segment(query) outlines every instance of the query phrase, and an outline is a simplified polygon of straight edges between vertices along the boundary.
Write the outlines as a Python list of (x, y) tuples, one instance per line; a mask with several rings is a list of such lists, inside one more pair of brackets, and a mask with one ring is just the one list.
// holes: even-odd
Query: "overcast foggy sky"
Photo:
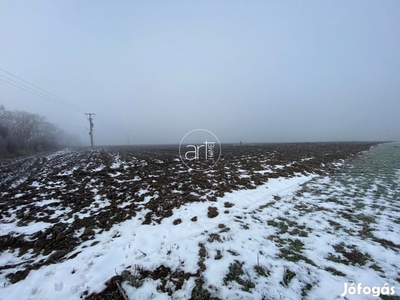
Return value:
[[(5, 70), (85, 109), (79, 112), (64, 107), (0, 81), (0, 103), (10, 110), (19, 109), (44, 115), (53, 123), (76, 126), (81, 128), (61, 126), (64, 130), (80, 134), (84, 144), (89, 144), (85, 111), (96, 113), (94, 136), (96, 144), (126, 144), (128, 133), (131, 144), (164, 143), (177, 144), (188, 131), (198, 128), (210, 130), (223, 142), (273, 142), (363, 140), (400, 140), (400, 1), (203, 1), (0, 1), (0, 68)], [(1, 70), (0, 75), (15, 79)]]

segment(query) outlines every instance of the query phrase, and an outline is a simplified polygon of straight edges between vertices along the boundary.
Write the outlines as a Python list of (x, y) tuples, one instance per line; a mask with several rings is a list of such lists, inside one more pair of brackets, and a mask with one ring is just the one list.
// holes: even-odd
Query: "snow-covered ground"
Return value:
[[(400, 172), (398, 143), (378, 146), (363, 154), (349, 166), (343, 166), (342, 172), (330, 176), (304, 175), (299, 173), (290, 178), (272, 178), (255, 189), (234, 191), (217, 198), (215, 202), (191, 202), (174, 209), (172, 216), (163, 218), (160, 223), (142, 224), (149, 209), (142, 209), (134, 217), (112, 226), (109, 231), (96, 232), (94, 239), (83, 242), (68, 255), (68, 259), (32, 270), (24, 280), (10, 284), (3, 272), (0, 276), (0, 299), (80, 299), (82, 295), (100, 292), (105, 288), (105, 284), (115, 275), (121, 275), (123, 279), (121, 284), (129, 299), (207, 299), (211, 296), (223, 299), (340, 299), (345, 283), (373, 287), (395, 287), (396, 295), (400, 295)], [(0, 232), (23, 232), (30, 234), (46, 228), (46, 223), (40, 222), (19, 226), (15, 223), (1, 224)], [(0, 255), (0, 266), (16, 265), (32, 255), (31, 250), (19, 258), (11, 251), (3, 251)], [(107, 207), (108, 201), (97, 198), (91, 208), (100, 210)], [(377, 299), (371, 295), (346, 295), (346, 299)], [(36, 205), (57, 204), (57, 200), (43, 200)], [(112, 168), (117, 168), (122, 163), (118, 156), (112, 164)], [(40, 261), (45, 255), (38, 255), (35, 260)]]

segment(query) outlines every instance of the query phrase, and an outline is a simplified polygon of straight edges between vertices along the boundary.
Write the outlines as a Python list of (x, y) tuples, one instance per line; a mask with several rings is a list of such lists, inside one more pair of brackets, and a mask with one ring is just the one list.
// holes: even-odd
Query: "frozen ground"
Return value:
[[(0, 299), (79, 299), (85, 297), (96, 299), (121, 299), (118, 283), (130, 299), (339, 299), (345, 282), (361, 283), (365, 286), (382, 286), (386, 283), (400, 292), (400, 144), (392, 143), (375, 146), (358, 156), (346, 161), (338, 159), (348, 157), (352, 152), (330, 147), (310, 153), (310, 149), (286, 159), (278, 158), (280, 151), (256, 151), (231, 157), (230, 165), (225, 159), (216, 171), (200, 175), (208, 178), (191, 177), (192, 186), (187, 181), (189, 172), (180, 166), (175, 157), (166, 155), (156, 160), (153, 155), (129, 155), (123, 152), (93, 151), (91, 160), (86, 160), (86, 152), (67, 151), (40, 158), (40, 162), (16, 162), (32, 172), (15, 172), (3, 177), (2, 210), (0, 233), (3, 245), (0, 256)], [(166, 164), (171, 171), (170, 182), (162, 181), (163, 175), (156, 166)], [(371, 296), (349, 295), (345, 299), (377, 299)], [(85, 187), (81, 196), (79, 183)]]

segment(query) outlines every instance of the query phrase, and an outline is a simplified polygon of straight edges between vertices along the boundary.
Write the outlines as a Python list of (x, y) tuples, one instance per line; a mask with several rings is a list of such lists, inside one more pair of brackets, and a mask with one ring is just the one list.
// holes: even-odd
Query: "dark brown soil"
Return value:
[[(241, 146), (222, 145), (222, 155), (220, 161), (209, 173), (188, 171), (187, 167), (179, 160), (178, 146), (126, 147), (110, 147), (94, 149), (80, 149), (0, 161), (0, 224), (18, 221), (17, 226), (25, 226), (32, 222), (42, 222), (55, 224), (48, 228), (30, 235), (13, 232), (0, 236), (0, 251), (13, 251), (17, 257), (30, 251), (31, 255), (18, 268), (25, 267), (24, 271), (9, 273), (16, 265), (0, 266), (0, 272), (5, 272), (11, 284), (24, 279), (31, 269), (37, 269), (44, 265), (60, 262), (77, 255), (72, 253), (81, 242), (93, 239), (96, 233), (110, 230), (113, 225), (133, 217), (139, 211), (146, 209), (150, 210), (143, 220), (143, 224), (159, 223), (163, 218), (171, 216), (173, 209), (189, 202), (213, 202), (229, 191), (243, 189), (252, 189), (268, 181), (269, 178), (290, 177), (308, 173), (327, 174), (341, 171), (333, 163), (341, 159), (350, 159), (360, 152), (367, 150), (376, 143), (347, 142), (345, 143), (315, 143), (261, 144)], [(159, 270), (154, 272), (153, 276), (163, 278), (166, 272), (171, 276), (171, 270)], [(211, 219), (219, 213), (215, 207), (210, 206), (208, 215)], [(54, 202), (41, 205), (35, 205), (42, 200), (54, 200)], [(102, 207), (96, 199), (105, 200), (108, 204)], [(45, 255), (41, 261), (34, 260), (39, 255)], [(272, 170), (268, 173), (258, 172), (267, 168)], [(176, 219), (173, 224), (179, 224), (181, 219)], [(226, 202), (224, 207), (229, 208), (231, 204)], [(200, 281), (195, 288), (201, 289)], [(176, 286), (180, 287), (180, 282), (176, 281)], [(114, 284), (107, 288), (115, 289)], [(197, 217), (193, 216), (192, 221), (196, 221)]]

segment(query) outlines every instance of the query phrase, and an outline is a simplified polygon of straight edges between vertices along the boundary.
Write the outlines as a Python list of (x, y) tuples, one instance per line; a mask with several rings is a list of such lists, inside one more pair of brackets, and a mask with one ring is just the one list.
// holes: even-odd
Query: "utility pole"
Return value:
[(93, 142), (93, 128), (94, 126), (92, 120), (92, 115), (96, 115), (93, 113), (86, 113), (84, 114), (90, 116), (88, 117), (89, 123), (89, 132), (91, 144), (92, 149), (94, 147)]

